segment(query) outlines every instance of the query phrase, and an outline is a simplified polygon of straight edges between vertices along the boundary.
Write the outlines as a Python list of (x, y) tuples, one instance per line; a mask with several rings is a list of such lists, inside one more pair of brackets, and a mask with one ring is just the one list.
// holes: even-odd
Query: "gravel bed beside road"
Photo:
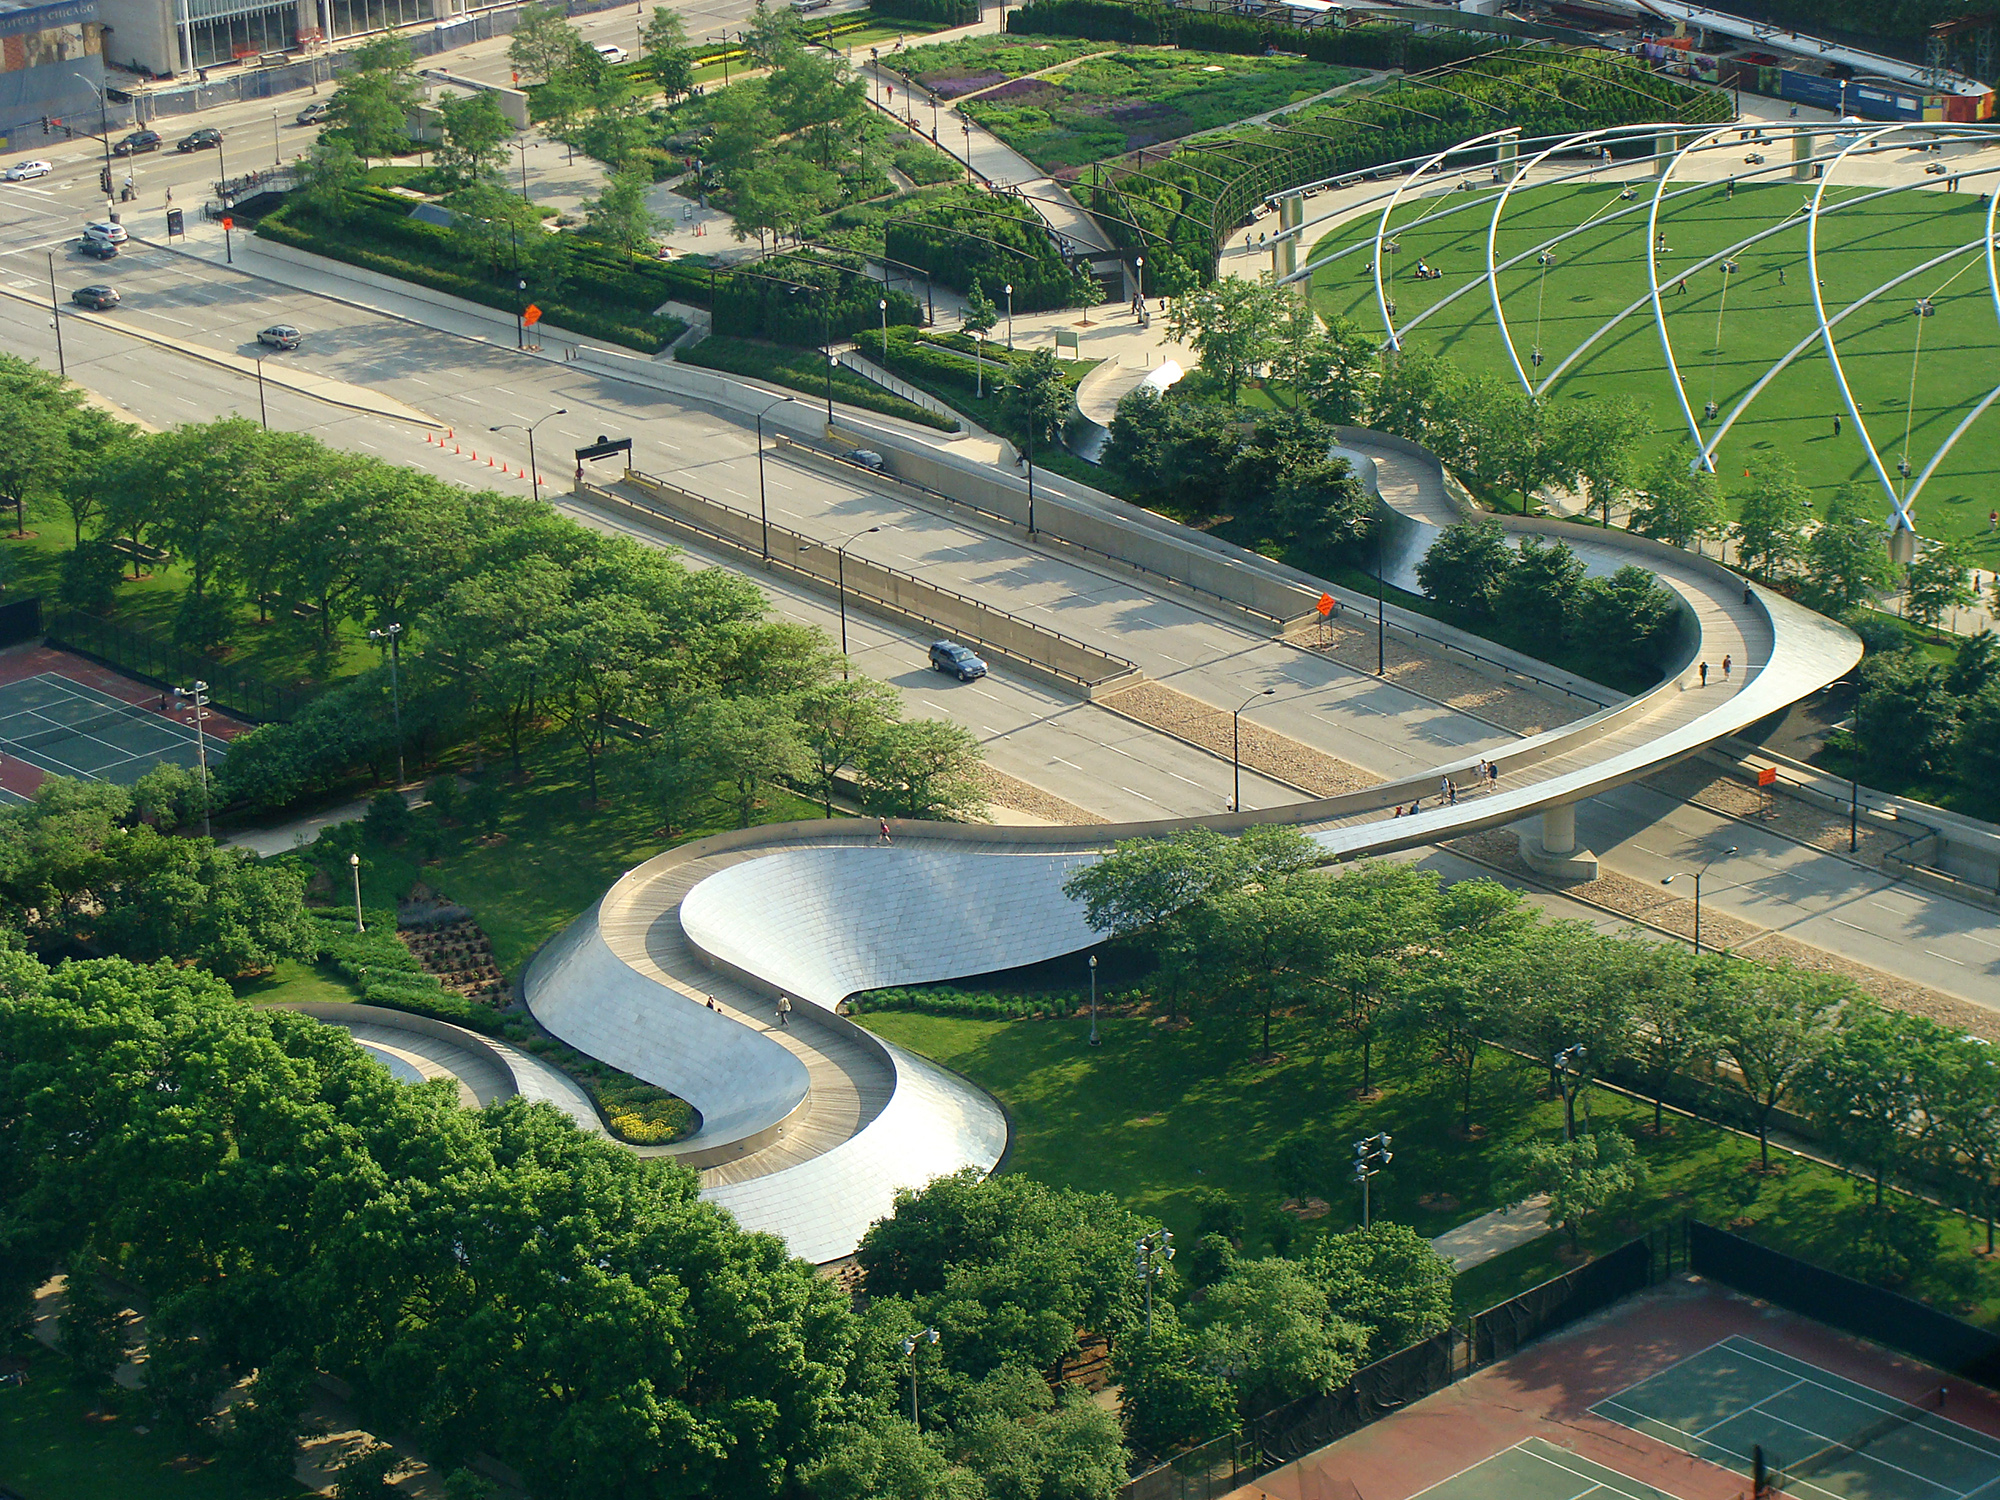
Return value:
[[(1135, 684), (1095, 698), (1096, 704), (1228, 759), (1232, 752), (1232, 715), (1149, 679), (1142, 679)], [(1294, 739), (1246, 720), (1241, 725), (1241, 764), (1319, 796), (1331, 796), (1380, 784), (1381, 778)]]

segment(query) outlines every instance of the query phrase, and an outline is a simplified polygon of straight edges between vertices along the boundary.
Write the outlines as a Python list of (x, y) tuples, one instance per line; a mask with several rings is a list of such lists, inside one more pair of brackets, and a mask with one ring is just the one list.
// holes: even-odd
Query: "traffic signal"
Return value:
[(112, 192), (112, 178), (111, 169), (107, 166), (100, 169), (100, 189), (108, 197)]
[(40, 117), (41, 133), (45, 136), (50, 135), (50, 118), (45, 114)]

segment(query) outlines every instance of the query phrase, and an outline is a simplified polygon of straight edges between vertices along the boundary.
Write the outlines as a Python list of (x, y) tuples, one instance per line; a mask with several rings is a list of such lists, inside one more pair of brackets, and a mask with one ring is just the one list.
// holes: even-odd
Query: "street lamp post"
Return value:
[(965, 161), (968, 187), (973, 185), (973, 171), (970, 142), (970, 121), (964, 121), (963, 126), (965, 141), (965, 148), (964, 157)]
[(86, 83), (98, 97), (100, 105), (100, 131), (104, 155), (103, 166), (103, 180), (107, 205), (107, 214), (111, 222), (118, 222), (119, 217), (115, 209), (115, 199), (111, 185), (112, 156), (108, 135), (108, 107), (104, 90), (79, 72), (73, 72), (72, 76)]
[(844, 561), (846, 549), (863, 535), (879, 532), (884, 529), (881, 525), (874, 525), (857, 532), (835, 547), (837, 562), (837, 598), (839, 611), (841, 652), (843, 657), (843, 679), (848, 673), (846, 658), (848, 648), (847, 617), (844, 583)]
[(1139, 310), (1139, 314), (1143, 323), (1145, 314), (1144, 297), (1143, 269), (1145, 264), (1143, 255), (1137, 255), (1134, 260), (1137, 273)]
[(1007, 300), (1007, 344), (1010, 354), (1014, 349), (1013, 310), (1012, 304), (1013, 288), (1010, 281), (1004, 285), (1004, 290)]
[(830, 349), (827, 351), (826, 386), (827, 425), (830, 430), (835, 423), (833, 403), (832, 374), (838, 363), (838, 357)]
[(916, 1360), (917, 1351), (924, 1345), (935, 1346), (941, 1338), (938, 1330), (933, 1327), (924, 1330), (918, 1334), (906, 1337), (902, 1345), (904, 1356), (910, 1360), (910, 1368), (912, 1403), (912, 1426), (920, 1426), (918, 1399), (918, 1376)]
[(361, 893), (359, 878), (360, 857), (357, 852), (350, 854), (349, 862), (352, 874), (355, 912), (356, 933), (365, 931), (362, 912)]
[(1580, 1089), (1587, 1058), (1587, 1049), (1580, 1042), (1558, 1051), (1551, 1059), (1552, 1075), (1562, 1097), (1564, 1108), (1565, 1143), (1573, 1142), (1575, 1138), (1574, 1102)]
[(1385, 676), (1386, 643), (1386, 630), (1384, 604), (1383, 556), (1385, 543), (1383, 534), (1378, 527), (1376, 555), (1376, 566), (1378, 637), (1378, 661), (1377, 678)]
[(1034, 447), (1035, 430), (1037, 423), (1035, 412), (1031, 409), (1028, 414), (1026, 429), (1026, 448), (1025, 452), (1027, 483), (1027, 529), (1030, 539), (1035, 535)]
[(49, 280), (53, 327), (58, 358), (59, 376), (67, 377), (60, 325), (60, 313), (53, 262), (53, 252), (49, 251), (48, 256)]
[(260, 412), (260, 422), (264, 429), (268, 431), (268, 415), (266, 403), (264, 380), (262, 373), (264, 358), (261, 354), (256, 358), (255, 366)]
[(881, 357), (886, 367), (887, 354), (886, 331), (886, 315), (887, 305), (886, 298), (878, 298), (878, 307), (881, 319)]
[(1363, 1229), (1370, 1228), (1372, 1221), (1371, 1180), (1393, 1161), (1392, 1138), (1388, 1133), (1379, 1133), (1354, 1143), (1354, 1175), (1362, 1190)]
[(1240, 714), (1255, 702), (1258, 696), (1273, 696), (1277, 689), (1267, 688), (1249, 696), (1232, 714), (1232, 792), (1231, 811), (1241, 812), (1240, 781)]
[(766, 493), (764, 446), (762, 438), (761, 424), (765, 415), (777, 405), (791, 402), (794, 398), (789, 395), (778, 399), (755, 415), (757, 448), (760, 513), (761, 553), (763, 560), (768, 563), (770, 559), (768, 512)]
[(397, 782), (400, 787), (406, 779), (404, 760), (404, 741), (400, 723), (399, 644), (403, 628), (400, 623), (393, 623), (384, 628), (370, 628), (367, 633), (369, 641), (379, 645), (386, 644), (390, 655), (392, 698), (397, 755)]
[(1151, 1331), (1153, 1284), (1166, 1273), (1167, 1267), (1174, 1257), (1173, 1236), (1170, 1230), (1160, 1228), (1143, 1235), (1137, 1240), (1135, 1250), (1135, 1270), (1144, 1288), (1144, 1327), (1147, 1334)]
[(1094, 1047), (1101, 1044), (1098, 1029), (1097, 980), (1098, 956), (1093, 952), (1088, 959), (1088, 965), (1090, 981), (1090, 1004), (1091, 1026), (1088, 1044)]
[(559, 408), (547, 413), (532, 423), (507, 423), (489, 427), (489, 431), (496, 433), (503, 430), (523, 430), (527, 435), (530, 457), (529, 471), (535, 500), (539, 498), (539, 476), (535, 445), (535, 430), (542, 423), (556, 416), (566, 414), (566, 408)]
[(175, 689), (175, 697), (188, 701), (192, 709), (198, 762), (198, 774), (202, 795), (203, 837), (212, 837), (210, 809), (210, 784), (206, 762), (206, 739), (203, 727), (210, 701), (208, 697), (209, 685), (205, 680), (196, 679), (191, 690)]
[[(1711, 857), (1699, 871), (1692, 873), (1694, 892), (1693, 952), (1697, 957), (1701, 951), (1701, 880), (1710, 867), (1719, 859), (1735, 855), (1739, 850), (1733, 846)], [(1674, 873), (1662, 878), (1661, 885), (1671, 885), (1676, 877)]]

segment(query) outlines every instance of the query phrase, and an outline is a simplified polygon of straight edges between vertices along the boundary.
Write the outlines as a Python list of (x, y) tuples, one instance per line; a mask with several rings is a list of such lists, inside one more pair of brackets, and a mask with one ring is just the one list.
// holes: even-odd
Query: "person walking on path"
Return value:
[(1732, 660), (1730, 655), (1725, 654), (1721, 664), (1723, 677), (1726, 684), (1731, 678), (1732, 666)]
[(892, 843), (891, 830), (885, 818), (879, 821), (879, 845), (888, 846)]
[(1704, 660), (1699, 664), (1700, 685), (1705, 688), (1707, 682), (1709, 671), (1709, 664)]
[(1497, 784), (1500, 774), (1500, 769), (1497, 762), (1487, 762), (1487, 777), (1490, 786), (1497, 788)]
[(777, 1008), (777, 1019), (780, 1027), (789, 1029), (789, 1017), (793, 1008), (789, 995), (781, 993)]

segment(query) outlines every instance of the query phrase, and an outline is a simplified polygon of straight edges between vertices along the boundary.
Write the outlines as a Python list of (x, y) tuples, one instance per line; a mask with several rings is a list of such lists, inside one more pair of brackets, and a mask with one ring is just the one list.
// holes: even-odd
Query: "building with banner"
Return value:
[(44, 122), (77, 115), (80, 130), (86, 117), (92, 130), (97, 128), (100, 89), (103, 83), (102, 37), (97, 0), (63, 0), (50, 4), (0, 4), (0, 131), (8, 150), (25, 150), (44, 138)]

